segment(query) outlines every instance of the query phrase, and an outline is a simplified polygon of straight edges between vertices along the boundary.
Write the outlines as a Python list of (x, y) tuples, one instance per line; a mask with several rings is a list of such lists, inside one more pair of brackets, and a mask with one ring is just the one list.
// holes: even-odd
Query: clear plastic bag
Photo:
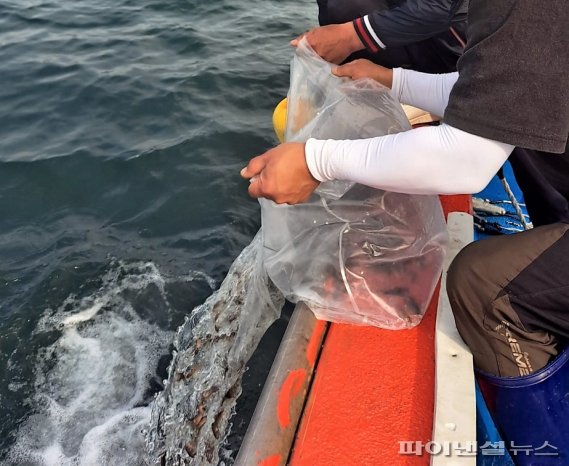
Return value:
[[(363, 139), (401, 132), (410, 129), (410, 125), (400, 105), (391, 95), (388, 89), (372, 79), (349, 80), (336, 77), (332, 73), (333, 65), (323, 60), (311, 49), (306, 40), (302, 40), (291, 63), (291, 75), (287, 106), (287, 122), (285, 136), (286, 141), (304, 142), (310, 138), (325, 139)], [(329, 199), (339, 199), (354, 183), (342, 181), (334, 181), (321, 184), (317, 192)]]
[[(305, 301), (318, 318), (332, 321), (396, 329), (409, 328), (418, 324), (425, 312), (441, 272), (446, 242), (446, 226), (438, 197), (391, 193), (344, 181), (323, 182), (307, 203), (293, 206), (276, 204), (262, 199), (263, 260), (269, 277), (285, 296), (293, 302)], [(358, 139), (378, 136), (409, 130), (409, 124), (399, 104), (390, 94), (389, 90), (372, 80), (344, 80), (331, 75), (331, 65), (323, 60), (302, 41), (292, 62), (291, 71), (291, 85), (288, 97), (287, 141), (304, 141), (310, 138)]]

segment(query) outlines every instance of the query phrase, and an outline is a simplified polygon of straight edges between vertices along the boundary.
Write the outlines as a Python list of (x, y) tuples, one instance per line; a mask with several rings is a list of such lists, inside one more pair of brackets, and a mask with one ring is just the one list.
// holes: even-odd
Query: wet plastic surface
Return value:
[[(267, 200), (261, 200), (263, 229), (264, 263), (269, 277), (290, 301), (305, 301), (318, 318), (338, 322), (398, 329), (414, 327), (421, 321), (440, 275), (447, 237), (443, 213), (437, 196), (420, 196), (387, 192), (343, 181), (321, 183), (316, 193), (307, 203), (293, 206), (276, 204)], [(287, 141), (306, 141), (309, 137), (343, 139), (369, 138), (408, 130), (409, 124), (400, 106), (385, 87), (372, 80), (343, 80), (331, 74), (331, 65), (319, 58), (304, 42), (298, 49), (291, 68), (291, 86), (288, 98)]]

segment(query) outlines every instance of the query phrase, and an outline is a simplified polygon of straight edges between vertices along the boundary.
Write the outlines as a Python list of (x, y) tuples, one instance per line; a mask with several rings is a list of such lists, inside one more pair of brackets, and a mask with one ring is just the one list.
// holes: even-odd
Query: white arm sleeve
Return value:
[(483, 189), (507, 159), (515, 146), (480, 137), (447, 125), (443, 124), (439, 126), (424, 127), (396, 134), (369, 139), (357, 140), (323, 140), (309, 139), (306, 144), (305, 154), (308, 167), (313, 176), (320, 181), (335, 180), (348, 180), (373, 187), (397, 192), (423, 194), (463, 194), (476, 193)]
[(442, 117), (448, 102), (450, 93), (458, 77), (458, 72), (443, 74), (430, 74), (398, 68), (393, 69), (392, 95), (402, 103), (411, 105)]

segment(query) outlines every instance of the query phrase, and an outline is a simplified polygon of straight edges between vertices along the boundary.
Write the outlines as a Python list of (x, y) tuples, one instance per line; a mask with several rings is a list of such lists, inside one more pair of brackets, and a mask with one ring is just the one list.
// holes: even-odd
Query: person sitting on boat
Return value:
[(318, 0), (320, 26), (291, 41), (292, 45), (296, 45), (301, 37), (305, 37), (316, 52), (327, 61), (337, 64), (359, 58), (367, 58), (388, 68), (401, 67), (432, 73), (441, 73), (455, 71), (457, 61), (463, 51), (466, 34), (468, 0)]
[(353, 78), (369, 76), (388, 86), (399, 100), (445, 117), (443, 124), (365, 140), (309, 140), (305, 143), (284, 143), (251, 160), (240, 174), (250, 180), (250, 196), (268, 198), (280, 203), (296, 204), (307, 200), (319, 183), (328, 180), (348, 180), (385, 190), (421, 194), (456, 194), (475, 193), (482, 190), (509, 157), (520, 184), (535, 228), (524, 232), (476, 241), (458, 254), (448, 273), (448, 292), (458, 329), (473, 353), (475, 366), (488, 373), (503, 377), (527, 375), (544, 367), (559, 352), (563, 340), (569, 338), (569, 158), (567, 150), (569, 127), (569, 93), (566, 78), (569, 73), (569, 10), (564, 0), (553, 0), (543, 3), (526, 0), (471, 0), (469, 7), (468, 43), (455, 73), (437, 75), (402, 69), (387, 69), (365, 60), (358, 60), (336, 68), (335, 74)]

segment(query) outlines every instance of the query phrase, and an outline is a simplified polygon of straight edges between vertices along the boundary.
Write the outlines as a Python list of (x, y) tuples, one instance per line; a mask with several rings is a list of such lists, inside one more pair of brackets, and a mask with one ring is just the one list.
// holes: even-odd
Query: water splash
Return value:
[(259, 233), (252, 242), (236, 259), (221, 286), (203, 305), (197, 307), (178, 330), (174, 343), (175, 351), (163, 392), (159, 393), (152, 407), (151, 426), (147, 436), (148, 463), (167, 465), (217, 465), (219, 461), (219, 451), (228, 433), (230, 420), (238, 397), (241, 391), (241, 379), (247, 362), (268, 327), (279, 317), (284, 301), (282, 294), (272, 285), (263, 269), (260, 254), (262, 247)]
[(213, 286), (211, 278), (193, 274), (181, 278), (171, 279), (163, 276), (153, 262), (127, 264), (115, 261), (104, 276), (98, 290), (82, 298), (70, 295), (59, 308), (53, 311), (47, 310), (37, 326), (33, 336), (55, 339), (53, 343), (39, 352), (35, 369), (34, 394), (28, 402), (33, 413), (23, 423), (19, 429), (16, 442), (8, 454), (7, 463), (48, 466), (103, 465), (119, 464), (127, 466), (144, 464), (144, 430), (148, 425), (151, 410), (148, 406), (152, 396), (151, 385), (160, 357), (166, 355), (174, 333), (142, 318), (136, 310), (134, 303), (137, 297), (151, 298), (162, 307), (169, 309), (167, 290), (168, 283), (204, 279)]
[(228, 433), (246, 364), (267, 328), (279, 317), (285, 299), (268, 280), (258, 255), (261, 248), (259, 234), (236, 260), (218, 291), (191, 312), (175, 335), (173, 357), (163, 389), (151, 404), (153, 394), (160, 385), (155, 374), (160, 358), (166, 356), (174, 334), (143, 318), (137, 310), (136, 301), (140, 298), (168, 311), (168, 285), (173, 282), (204, 281), (213, 289), (215, 282), (203, 274), (191, 273), (184, 277), (173, 279), (163, 276), (153, 263), (113, 263), (97, 290), (82, 297), (71, 295), (55, 310), (47, 309), (35, 328), (34, 337), (54, 342), (39, 351), (35, 368), (34, 393), (28, 401), (32, 413), (19, 428), (16, 441), (6, 458), (9, 465), (66, 466), (167, 464), (172, 465), (218, 465)]

